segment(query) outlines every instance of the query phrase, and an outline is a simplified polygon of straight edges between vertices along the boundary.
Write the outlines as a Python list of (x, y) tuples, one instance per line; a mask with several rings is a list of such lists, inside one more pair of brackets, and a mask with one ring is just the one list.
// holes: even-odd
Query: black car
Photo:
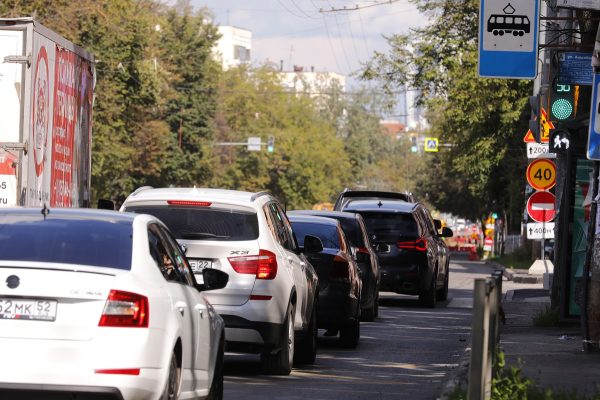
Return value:
[(398, 200), (373, 199), (351, 201), (343, 211), (360, 213), (364, 219), (370, 238), (378, 256), (381, 273), (380, 290), (418, 296), (423, 305), (434, 308), (437, 300), (446, 300), (448, 293), (449, 271), (448, 249), (442, 238), (452, 236), (452, 231), (445, 227), (438, 233), (439, 223), (435, 222), (424, 205)]
[(360, 272), (362, 283), (361, 312), (361, 321), (373, 321), (378, 315), (378, 305), (379, 293), (380, 271), (377, 255), (371, 245), (365, 224), (361, 215), (357, 213), (334, 211), (304, 210), (289, 211), (287, 215), (311, 215), (335, 219), (340, 222), (343, 230), (352, 247)]
[(399, 200), (413, 203), (417, 201), (412, 193), (407, 193), (386, 191), (364, 190), (352, 190), (347, 188), (339, 194), (333, 208), (335, 211), (342, 211), (347, 207), (350, 202), (360, 200)]
[[(334, 219), (304, 215), (288, 215), (300, 247), (316, 271), (319, 281), (319, 291), (317, 313), (317, 326), (321, 329), (327, 329), (326, 335), (331, 336), (339, 334), (341, 343), (346, 347), (355, 348), (358, 344), (360, 336), (360, 303), (362, 284), (357, 264), (353, 256), (351, 247), (342, 229), (340, 222)], [(320, 239), (323, 249), (319, 252), (308, 252), (309, 245), (307, 241), (315, 236)]]

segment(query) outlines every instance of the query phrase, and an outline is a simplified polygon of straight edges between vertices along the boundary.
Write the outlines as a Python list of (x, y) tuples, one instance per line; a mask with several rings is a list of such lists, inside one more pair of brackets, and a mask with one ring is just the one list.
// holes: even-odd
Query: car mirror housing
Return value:
[(199, 291), (203, 291), (220, 289), (224, 288), (227, 284), (230, 276), (226, 273), (217, 269), (209, 268), (205, 268), (202, 272), (204, 283), (196, 286)]
[(318, 237), (311, 235), (306, 235), (304, 239), (304, 253), (318, 253), (322, 251), (323, 251), (323, 245), (321, 241)]

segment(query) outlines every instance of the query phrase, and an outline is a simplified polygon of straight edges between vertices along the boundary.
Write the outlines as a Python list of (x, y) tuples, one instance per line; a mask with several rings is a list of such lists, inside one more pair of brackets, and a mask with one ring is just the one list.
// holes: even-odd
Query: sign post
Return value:
[(592, 88), (592, 101), (590, 115), (590, 122), (588, 138), (587, 157), (590, 160), (600, 161), (600, 72), (596, 72), (594, 76)]
[(511, 2), (504, 0), (480, 0), (479, 27), (479, 63), (478, 72), (481, 77), (528, 79), (533, 79), (537, 76), (539, 29), (539, 1)]

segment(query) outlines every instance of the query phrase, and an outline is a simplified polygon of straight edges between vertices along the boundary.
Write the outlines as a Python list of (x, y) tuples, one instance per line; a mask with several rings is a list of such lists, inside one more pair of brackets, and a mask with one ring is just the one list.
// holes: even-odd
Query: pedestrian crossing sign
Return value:
[(425, 144), (424, 151), (427, 152), (438, 152), (438, 139), (436, 138), (425, 138)]

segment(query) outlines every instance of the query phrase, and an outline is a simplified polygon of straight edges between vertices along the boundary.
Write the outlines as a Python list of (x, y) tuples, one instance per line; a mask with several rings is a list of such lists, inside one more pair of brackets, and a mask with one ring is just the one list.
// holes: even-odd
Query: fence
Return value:
[(492, 370), (499, 341), (499, 332), (500, 312), (502, 297), (502, 270), (495, 270), (489, 278), (475, 279), (472, 330), (471, 360), (469, 366), (468, 391), (467, 400), (486, 400), (491, 398), (491, 392)]

